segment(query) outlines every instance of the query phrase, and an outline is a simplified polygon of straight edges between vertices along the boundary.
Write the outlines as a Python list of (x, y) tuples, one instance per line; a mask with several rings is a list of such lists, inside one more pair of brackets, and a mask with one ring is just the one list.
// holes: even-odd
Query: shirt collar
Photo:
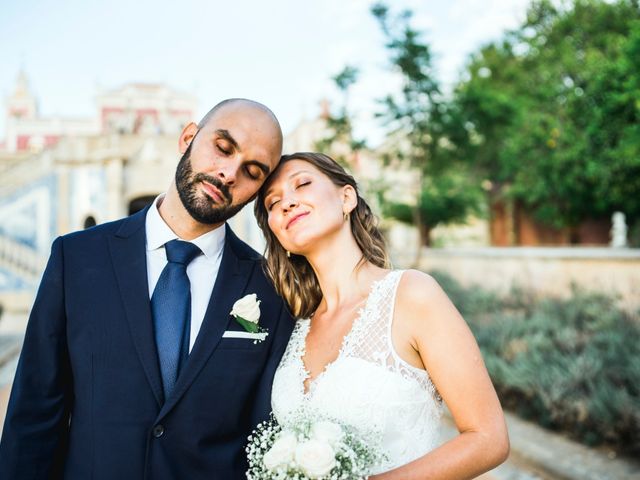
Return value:
[[(146, 242), (148, 251), (156, 250), (162, 247), (169, 241), (179, 238), (171, 229), (162, 218), (159, 212), (158, 207), (164, 197), (165, 194), (161, 194), (154, 200), (147, 213), (145, 225), (146, 231)], [(190, 242), (198, 246), (208, 259), (215, 259), (222, 251), (224, 246), (226, 229), (223, 225), (192, 240)]]

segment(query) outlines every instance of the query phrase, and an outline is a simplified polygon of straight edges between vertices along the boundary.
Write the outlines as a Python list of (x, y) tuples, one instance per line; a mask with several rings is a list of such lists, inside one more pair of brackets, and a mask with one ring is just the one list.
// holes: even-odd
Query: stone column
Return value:
[(70, 181), (70, 169), (68, 165), (62, 164), (58, 164), (56, 170), (58, 185), (57, 212), (56, 226), (58, 235), (69, 233), (71, 228), (70, 209), (71, 194)]
[(105, 162), (106, 178), (106, 209), (108, 218), (100, 219), (102, 221), (111, 221), (126, 216), (127, 212), (124, 196), (123, 158), (110, 158)]

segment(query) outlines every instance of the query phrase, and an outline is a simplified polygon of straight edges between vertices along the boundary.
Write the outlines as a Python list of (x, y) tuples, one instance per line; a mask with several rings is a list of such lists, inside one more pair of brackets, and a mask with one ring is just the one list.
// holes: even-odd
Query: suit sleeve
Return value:
[(271, 392), (274, 375), (286, 348), (294, 325), (294, 321), (282, 300), (280, 313), (277, 325), (268, 359), (263, 371), (258, 389), (256, 395), (252, 418), (252, 425), (254, 426), (268, 418), (271, 411)]
[(73, 394), (72, 378), (66, 338), (66, 328), (62, 237), (53, 242), (51, 254), (46, 268), (29, 318), (24, 341), (12, 389), (0, 444), (0, 479), (32, 479), (61, 478), (67, 446), (69, 425)]

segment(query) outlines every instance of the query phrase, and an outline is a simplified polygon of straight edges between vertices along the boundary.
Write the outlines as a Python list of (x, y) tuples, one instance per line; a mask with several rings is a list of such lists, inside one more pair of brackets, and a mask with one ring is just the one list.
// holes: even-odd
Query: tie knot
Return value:
[(165, 243), (165, 249), (168, 262), (177, 263), (187, 265), (201, 252), (200, 248), (194, 244), (189, 242), (177, 240), (173, 240)]

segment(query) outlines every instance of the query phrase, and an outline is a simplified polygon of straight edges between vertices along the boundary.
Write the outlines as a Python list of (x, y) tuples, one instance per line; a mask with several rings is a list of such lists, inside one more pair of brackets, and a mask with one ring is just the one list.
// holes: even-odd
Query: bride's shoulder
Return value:
[(442, 313), (443, 310), (449, 310), (452, 306), (448, 297), (435, 279), (429, 274), (416, 270), (411, 269), (403, 272), (398, 287), (396, 301), (396, 309), (401, 316), (404, 313), (411, 317), (415, 317), (419, 313), (421, 318), (435, 314)]
[(430, 275), (424, 272), (412, 269), (403, 270), (398, 287), (398, 301), (422, 302), (444, 294), (443, 290), (435, 279)]

